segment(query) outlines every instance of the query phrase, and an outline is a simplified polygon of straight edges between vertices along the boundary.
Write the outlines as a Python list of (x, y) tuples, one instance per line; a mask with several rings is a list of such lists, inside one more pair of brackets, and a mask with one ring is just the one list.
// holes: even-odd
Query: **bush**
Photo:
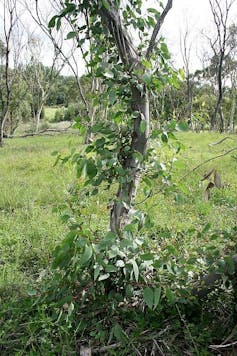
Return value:
[(70, 105), (65, 112), (64, 116), (64, 120), (67, 121), (73, 121), (75, 118), (79, 113), (79, 111), (77, 107), (73, 105)]
[(52, 121), (56, 122), (60, 122), (64, 120), (64, 116), (65, 112), (64, 108), (62, 108), (57, 110), (56, 111), (54, 116), (54, 120)]

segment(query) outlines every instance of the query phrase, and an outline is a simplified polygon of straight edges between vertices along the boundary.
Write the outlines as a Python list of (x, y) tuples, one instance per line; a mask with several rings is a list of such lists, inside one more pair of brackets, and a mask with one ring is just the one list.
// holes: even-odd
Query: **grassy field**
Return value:
[[(50, 154), (56, 150), (66, 153), (73, 147), (80, 147), (82, 141), (76, 136), (56, 136), (8, 140), (0, 153), (0, 244), (1, 258), (0, 291), (8, 286), (23, 285), (49, 263), (52, 251), (55, 245), (65, 234), (66, 228), (60, 220), (58, 215), (53, 212), (53, 207), (60, 205), (65, 200), (66, 188), (76, 179), (71, 166), (67, 165), (54, 167), (55, 158)], [(154, 233), (160, 228), (168, 228), (177, 231), (185, 231), (193, 227), (199, 229), (209, 223), (215, 228), (219, 229), (232, 227), (236, 222), (237, 213), (236, 209), (237, 193), (237, 154), (233, 153), (221, 158), (209, 162), (192, 173), (192, 169), (202, 162), (218, 155), (236, 145), (235, 140), (227, 140), (220, 145), (211, 147), (207, 144), (220, 140), (221, 136), (217, 134), (202, 134), (184, 133), (179, 135), (179, 139), (184, 143), (185, 148), (177, 157), (172, 173), (173, 179), (178, 185), (176, 193), (164, 194), (160, 193), (151, 198), (142, 208), (150, 213), (154, 221)], [(225, 189), (212, 189), (210, 201), (205, 201), (204, 196), (207, 181), (201, 182), (201, 178), (205, 172), (212, 168), (216, 168), (225, 186)], [(94, 212), (94, 207), (88, 208), (88, 215), (103, 229), (102, 223), (107, 221), (106, 197), (103, 193), (95, 202), (98, 213)], [(165, 150), (160, 156), (163, 161), (173, 158), (173, 154)], [(141, 192), (137, 199), (137, 203), (142, 197)]]
[[(51, 153), (56, 150), (66, 154), (74, 147), (80, 148), (82, 139), (76, 136), (60, 136), (5, 140), (5, 146), (0, 151), (0, 298), (0, 302), (5, 302), (10, 299), (15, 299), (29, 291), (34, 283), (39, 280), (52, 261), (52, 253), (57, 243), (61, 241), (67, 231), (67, 226), (60, 221), (59, 213), (54, 212), (55, 208), (62, 204), (66, 198), (66, 192), (71, 183), (76, 181), (74, 169), (69, 165), (58, 165), (54, 167), (55, 158)], [(206, 243), (205, 238), (192, 240), (186, 232), (192, 229), (202, 230), (207, 223), (211, 224), (212, 229), (223, 229), (227, 231), (237, 225), (237, 151), (220, 158), (213, 160), (193, 171), (196, 166), (209, 159), (225, 152), (236, 146), (237, 138), (229, 139), (218, 145), (210, 146), (208, 145), (219, 140), (224, 136), (212, 133), (181, 133), (177, 135), (185, 147), (178, 155), (173, 165), (172, 175), (175, 189), (168, 191), (159, 192), (139, 207), (150, 213), (154, 222), (154, 226), (149, 233), (152, 237), (163, 231), (163, 240), (165, 237), (164, 230), (174, 231), (177, 245), (181, 248), (184, 243), (191, 250), (202, 246)], [(107, 198), (105, 193), (101, 193), (88, 209), (88, 221), (92, 221), (100, 229), (106, 230), (108, 219)], [(203, 174), (211, 169), (216, 169), (224, 185), (222, 189), (212, 188), (210, 200), (206, 201), (204, 197), (207, 181), (201, 181)], [(159, 152), (159, 156), (162, 161), (172, 160), (175, 155), (166, 149)], [(143, 199), (142, 192), (138, 192), (137, 203)], [(160, 245), (164, 247), (171, 241), (162, 241)], [(224, 247), (225, 241), (220, 243), (220, 249)]]
[(16, 290), (21, 289), (31, 280), (38, 276), (40, 270), (48, 265), (55, 242), (60, 240), (64, 235), (66, 227), (61, 222), (58, 216), (51, 211), (64, 201), (67, 186), (74, 178), (71, 168), (67, 166), (61, 167), (60, 165), (53, 167), (55, 159), (51, 154), (54, 150), (61, 150), (66, 153), (73, 147), (78, 146), (80, 141), (76, 136), (68, 137), (58, 136), (56, 137), (44, 137), (10, 140), (5, 142), (5, 146), (0, 152), (0, 254), (2, 268), (0, 274), (0, 293), (9, 288)]

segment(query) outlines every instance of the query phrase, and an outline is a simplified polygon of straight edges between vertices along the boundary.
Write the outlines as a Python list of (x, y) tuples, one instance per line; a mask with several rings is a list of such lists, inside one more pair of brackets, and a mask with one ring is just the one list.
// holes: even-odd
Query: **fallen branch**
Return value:
[(227, 136), (222, 139), (218, 141), (213, 143), (209, 143), (208, 145), (210, 146), (214, 146), (220, 144), (226, 140), (229, 139), (233, 140), (233, 138), (229, 136)]
[(15, 135), (17, 136), (11, 135), (6, 135), (5, 137), (6, 139), (23, 138), (37, 136), (43, 135), (47, 135), (52, 136), (52, 133), (67, 133), (68, 131), (72, 126), (71, 124), (69, 127), (62, 129), (55, 129), (51, 128), (42, 130), (37, 132), (32, 132), (21, 135)]
[(192, 173), (204, 165), (212, 161), (225, 156), (236, 150), (237, 150), (237, 146), (225, 152), (224, 153), (217, 156), (215, 156), (201, 163), (188, 172), (183, 176), (182, 177), (180, 180), (181, 181), (185, 178), (191, 173)]

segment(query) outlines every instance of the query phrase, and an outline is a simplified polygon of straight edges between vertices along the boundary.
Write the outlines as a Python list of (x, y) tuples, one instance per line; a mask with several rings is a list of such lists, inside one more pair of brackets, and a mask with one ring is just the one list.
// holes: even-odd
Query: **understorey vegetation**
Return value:
[[(165, 120), (159, 120), (154, 103), (160, 101), (161, 94), (168, 86), (178, 91), (185, 80), (185, 73), (172, 67), (167, 46), (160, 34), (162, 25), (172, 8), (172, 0), (153, 8), (145, 9), (141, 0), (123, 2), (118, 0), (64, 1), (54, 8), (54, 13), (44, 31), (52, 40), (60, 30), (71, 29), (65, 33), (68, 40), (75, 39), (85, 59), (88, 74), (85, 80), (92, 84), (88, 102), (84, 96), (80, 81), (78, 85), (84, 109), (75, 106), (63, 113), (64, 117), (75, 118), (70, 136), (20, 138), (7, 141), (0, 153), (2, 169), (0, 202), (1, 236), (0, 248), (3, 270), (0, 281), (0, 298), (2, 306), (0, 313), (0, 350), (1, 354), (124, 355), (196, 355), (227, 354), (236, 351), (237, 254), (236, 187), (237, 148), (235, 135), (224, 136), (213, 132), (192, 133), (191, 112), (183, 120), (165, 114)], [(213, 130), (219, 125), (224, 130), (222, 99), (210, 124)], [(47, 129), (39, 131), (39, 111), (34, 134), (46, 133)], [(36, 21), (42, 24), (36, 1)], [(233, 117), (230, 126), (234, 127)]]

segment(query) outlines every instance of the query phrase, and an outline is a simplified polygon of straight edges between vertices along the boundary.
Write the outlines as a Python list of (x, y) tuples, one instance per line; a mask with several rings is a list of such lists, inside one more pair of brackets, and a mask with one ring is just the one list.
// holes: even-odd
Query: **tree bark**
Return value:
[[(135, 198), (141, 175), (143, 166), (143, 163), (136, 159), (134, 153), (139, 152), (143, 158), (147, 148), (147, 143), (149, 135), (150, 119), (149, 97), (147, 92), (143, 95), (137, 90), (139, 89), (132, 87), (132, 106), (134, 111), (138, 111), (140, 114), (138, 118), (134, 119), (134, 124), (132, 136), (131, 149), (129, 156), (124, 160), (123, 169), (128, 170), (129, 181), (119, 185), (116, 199), (111, 210), (110, 219), (110, 230), (116, 233), (120, 231), (130, 221), (133, 203)], [(141, 122), (143, 119), (146, 123), (145, 133), (141, 131)]]
[[(131, 217), (133, 203), (135, 198), (143, 167), (143, 160), (146, 152), (150, 126), (150, 117), (149, 96), (145, 83), (141, 92), (137, 88), (131, 84), (131, 92), (132, 96), (131, 109), (139, 113), (138, 117), (134, 119), (129, 155), (123, 159), (122, 168), (127, 171), (127, 182), (119, 184), (117, 194), (110, 213), (110, 228), (112, 232), (119, 233), (124, 226), (128, 223)], [(129, 34), (123, 26), (118, 10), (112, 0), (108, 0), (109, 7), (102, 6), (100, 10), (101, 16), (105, 22), (116, 44), (120, 58), (124, 66), (125, 71), (135, 67), (139, 67), (141, 60)], [(156, 43), (157, 36), (165, 18), (172, 6), (172, 0), (168, 0), (166, 5), (155, 26), (145, 56), (149, 61)], [(141, 129), (141, 125), (142, 119), (145, 123), (145, 130)], [(136, 153), (140, 154), (141, 160), (137, 159), (135, 155)]]
[(38, 133), (40, 124), (40, 119), (43, 108), (43, 103), (41, 103), (39, 107), (38, 106), (37, 111), (35, 117), (35, 121), (36, 125), (35, 132)]
[(235, 133), (234, 132), (235, 124), (234, 120), (236, 111), (236, 97), (235, 93), (233, 93), (232, 98), (231, 108), (229, 120), (228, 127), (229, 132)]
[(0, 147), (3, 147), (4, 134), (4, 130), (7, 118), (7, 113), (3, 114), (3, 117), (0, 123)]

